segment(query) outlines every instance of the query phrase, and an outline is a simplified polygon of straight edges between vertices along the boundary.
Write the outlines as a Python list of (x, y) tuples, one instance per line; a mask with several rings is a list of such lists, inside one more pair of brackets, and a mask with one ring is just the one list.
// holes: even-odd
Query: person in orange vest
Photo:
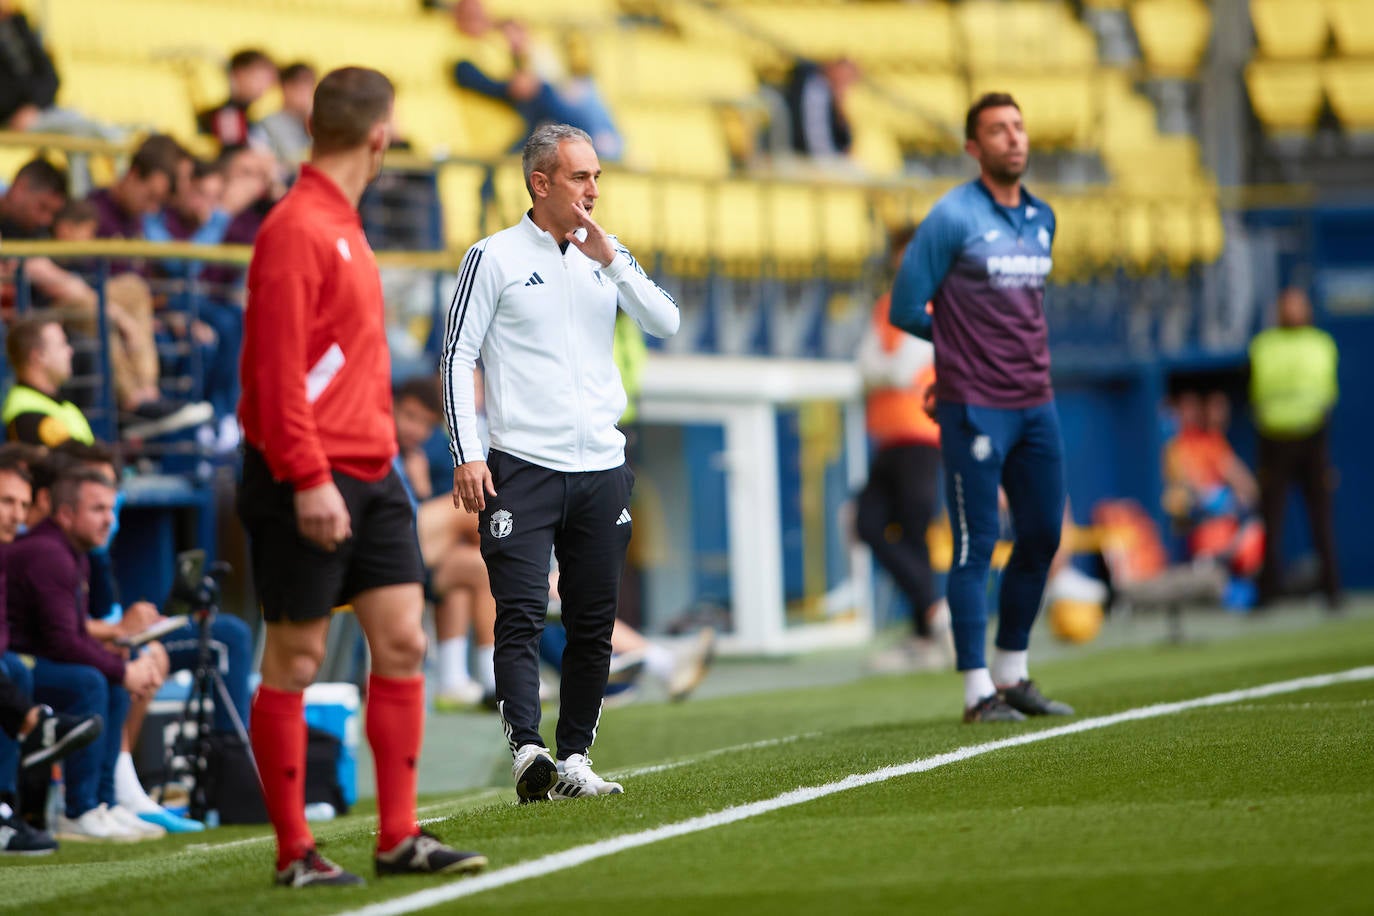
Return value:
[[(935, 379), (932, 345), (893, 326), (889, 321), (890, 293), (884, 293), (878, 300), (856, 356), (867, 394), (867, 428), (875, 447), (868, 480), (857, 501), (856, 526), (858, 534), (907, 599), (912, 610), (913, 634), (906, 642), (874, 656), (869, 665), (876, 670), (888, 672), (942, 669), (950, 666), (948, 607), (936, 593), (925, 533), (936, 511), (940, 463), (939, 428), (924, 406)], [(894, 229), (889, 238), (890, 265), (894, 272), (915, 231), (913, 226)]]

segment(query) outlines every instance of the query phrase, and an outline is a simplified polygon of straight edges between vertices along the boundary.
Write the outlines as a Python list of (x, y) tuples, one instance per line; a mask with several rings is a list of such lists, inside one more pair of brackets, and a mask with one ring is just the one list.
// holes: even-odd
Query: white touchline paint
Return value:
[(808, 733), (758, 741), (720, 748), (684, 758), (663, 763), (616, 771), (610, 774), (615, 779), (630, 778), (674, 769), (693, 764), (722, 755), (777, 746), (819, 736), (819, 732)]
[(818, 786), (800, 788), (780, 795), (656, 828), (586, 844), (450, 884), (421, 891), (339, 914), (343, 916), (398, 916), (529, 879), (538, 878), (620, 852), (719, 827), (856, 788), (930, 770), (997, 751), (1135, 721), (1161, 717), (1191, 710), (1351, 682), (1374, 679), (1374, 665), (1339, 672), (1306, 677), (1185, 700), (1137, 708), (967, 747), (902, 764), (887, 767)]

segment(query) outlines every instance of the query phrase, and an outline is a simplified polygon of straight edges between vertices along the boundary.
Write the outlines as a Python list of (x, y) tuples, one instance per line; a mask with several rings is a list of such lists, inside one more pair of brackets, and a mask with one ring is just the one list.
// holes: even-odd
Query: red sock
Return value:
[(369, 679), (368, 699), (366, 711), (366, 733), (373, 754), (377, 786), (377, 804), (379, 820), (378, 850), (385, 851), (418, 832), (416, 812), (417, 766), (422, 743), (424, 722), (424, 679), (422, 675), (406, 678), (389, 678), (372, 675)]
[(304, 817), (307, 728), (303, 712), (303, 693), (277, 690), (262, 684), (253, 698), (251, 721), (251, 738), (268, 814), (276, 832), (278, 842), (277, 869), (283, 868), (290, 862), (301, 857), (316, 844)]

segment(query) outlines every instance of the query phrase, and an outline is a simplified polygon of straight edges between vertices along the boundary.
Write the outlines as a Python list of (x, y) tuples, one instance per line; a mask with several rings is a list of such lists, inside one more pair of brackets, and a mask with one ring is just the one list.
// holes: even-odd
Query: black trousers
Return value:
[(938, 447), (912, 444), (881, 448), (874, 457), (867, 482), (857, 501), (856, 524), (858, 535), (870, 548), (876, 561), (892, 577), (911, 605), (914, 630), (917, 636), (926, 637), (931, 632), (925, 613), (935, 599), (933, 577), (925, 535), (936, 510), (941, 455)]
[(1303, 496), (1313, 540), (1320, 562), (1320, 585), (1330, 607), (1339, 605), (1341, 598), (1332, 509), (1332, 494), (1328, 426), (1324, 426), (1309, 436), (1294, 440), (1283, 440), (1260, 436), (1258, 458), (1261, 512), (1265, 528), (1265, 555), (1259, 583), (1259, 598), (1262, 604), (1278, 597), (1282, 589), (1282, 530), (1291, 486), (1298, 485)]
[(548, 576), (551, 551), (560, 564), (559, 593), (568, 642), (564, 652), (556, 742), (558, 759), (587, 752), (594, 741), (608, 674), (619, 587), (632, 527), (628, 510), (634, 477), (627, 463), (611, 470), (576, 473), (555, 471), (493, 449), (487, 460), (498, 496), (488, 496), (479, 520), (481, 546), (497, 608), (494, 662), (497, 696), (511, 752), (526, 744), (544, 744), (540, 734), (539, 667), (538, 648), (548, 606)]

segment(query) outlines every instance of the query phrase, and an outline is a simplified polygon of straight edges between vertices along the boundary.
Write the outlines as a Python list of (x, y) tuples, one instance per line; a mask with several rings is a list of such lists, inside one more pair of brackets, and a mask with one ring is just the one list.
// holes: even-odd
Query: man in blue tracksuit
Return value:
[[(935, 343), (935, 394), (954, 550), (947, 588), (959, 668), (965, 679), (964, 721), (1019, 721), (1027, 715), (1069, 715), (1072, 708), (1044, 697), (1029, 678), (1027, 656), (1030, 630), (1040, 604), (1049, 566), (1058, 546), (1065, 495), (1062, 441), (1049, 373), (1050, 364), (1043, 299), (1056, 223), (1052, 210), (1019, 182), (1027, 164), (1028, 142), (1018, 105), (1008, 93), (989, 93), (970, 107), (966, 122), (966, 151), (980, 164), (980, 178), (949, 191), (930, 211), (905, 255), (893, 290), (890, 319), (895, 326)], [(1005, 489), (1013, 518), (1015, 547), (1002, 579), (995, 656), (990, 670), (984, 659), (987, 618), (987, 576), (999, 528), (998, 485)]]

